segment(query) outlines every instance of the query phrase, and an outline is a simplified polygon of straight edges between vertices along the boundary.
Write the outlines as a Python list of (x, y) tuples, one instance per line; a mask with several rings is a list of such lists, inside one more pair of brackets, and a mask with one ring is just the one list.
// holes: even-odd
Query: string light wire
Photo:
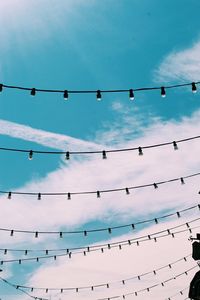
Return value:
[(57, 89), (46, 89), (34, 88), (19, 86), (12, 85), (8, 85), (1, 83), (0, 86), (0, 92), (1, 92), (5, 89), (11, 89), (29, 91), (31, 96), (36, 96), (37, 92), (50, 93), (57, 93), (62, 94), (65, 100), (67, 100), (68, 99), (70, 94), (95, 94), (97, 100), (101, 100), (102, 98), (102, 94), (115, 93), (125, 93), (129, 96), (130, 100), (134, 100), (134, 93), (137, 92), (146, 91), (159, 90), (162, 97), (166, 97), (166, 90), (190, 86), (193, 93), (197, 93), (197, 87), (200, 83), (200, 81), (196, 81), (194, 82), (189, 82), (181, 84), (172, 85), (168, 85), (162, 86), (133, 88), (125, 89), (115, 89), (99, 90), (101, 89), (93, 90), (73, 90), (63, 89), (65, 90)]
[[(200, 220), (200, 217), (189, 222), (175, 226), (174, 227), (150, 234), (131, 239), (114, 242), (109, 243), (105, 244), (98, 244), (90, 246), (75, 247), (66, 249), (62, 249), (66, 252), (65, 253), (54, 255), (48, 255), (28, 258), (14, 259), (6, 260), (2, 260), (0, 261), (0, 265), (3, 265), (5, 263), (10, 263), (17, 262), (21, 265), (23, 261), (33, 261), (38, 262), (42, 259), (46, 259), (53, 258), (55, 261), (58, 257), (62, 257), (67, 256), (70, 258), (72, 257), (72, 254), (84, 254), (85, 257), (89, 252), (99, 251), (100, 249), (101, 253), (104, 253), (104, 250), (116, 248), (122, 249), (122, 246), (129, 246), (135, 244), (139, 246), (141, 242), (147, 242), (152, 241), (157, 242), (158, 239), (171, 236), (174, 239), (175, 235), (181, 233), (189, 231), (191, 233), (192, 233), (192, 229), (196, 229), (200, 227), (200, 225), (191, 228), (189, 223), (193, 223)], [(173, 232), (171, 231), (173, 230), (184, 226), (188, 227), (186, 229), (181, 230)], [(48, 254), (48, 251), (47, 253), (45, 249), (45, 253)]]
[[(112, 234), (114, 229), (115, 230), (125, 228), (136, 229), (136, 226), (148, 223), (153, 223), (158, 224), (160, 220), (168, 218), (175, 216), (180, 219), (182, 213), (185, 213), (192, 210), (196, 209), (200, 210), (200, 204), (197, 204), (181, 210), (170, 213), (157, 217), (149, 218), (151, 219), (140, 220), (132, 223), (105, 228), (87, 229), (75, 231), (48, 231), (32, 230), (34, 231), (26, 230), (11, 229), (5, 228), (0, 228), (0, 231), (4, 231), (9, 232), (12, 237), (14, 236), (14, 233), (22, 233), (34, 235), (37, 239), (40, 235), (44, 234), (48, 234), (50, 235), (54, 234), (60, 237), (61, 238), (63, 238), (63, 235), (68, 234), (81, 234), (85, 237), (90, 233), (109, 232), (107, 233)], [(0, 248), (0, 250), (6, 250), (1, 248)]]
[(108, 286), (110, 287), (114, 284), (119, 284), (117, 283), (124, 285), (129, 281), (136, 279), (141, 280), (145, 276), (151, 274), (154, 276), (156, 275), (157, 277), (158, 273), (157, 272), (166, 268), (171, 270), (173, 265), (183, 261), (186, 262), (188, 257), (191, 257), (191, 254), (186, 256), (168, 264), (153, 270), (137, 275), (124, 279), (116, 281), (98, 284), (95, 284), (87, 286), (67, 287), (54, 288), (46, 287), (39, 287), (27, 286), (18, 284), (14, 284), (15, 287), (19, 287), (20, 289), (31, 290), (32, 293), (35, 290), (42, 290), (47, 292), (54, 291), (59, 291), (62, 293), (66, 291), (79, 291), (83, 290), (88, 289), (93, 292), (95, 288), (100, 288), (102, 287), (107, 288)]
[(0, 276), (0, 280), (5, 283), (11, 287), (16, 289), (22, 293), (23, 293), (29, 297), (36, 300), (49, 300), (49, 298), (38, 297), (31, 295), (26, 291), (25, 291), (19, 287), (13, 284), (7, 280), (1, 277)]
[[(171, 296), (164, 299), (165, 300), (170, 300), (175, 297), (179, 295), (183, 295), (183, 292), (189, 289), (189, 287), (187, 287), (181, 290), (175, 294), (174, 294)], [(184, 300), (188, 299), (190, 298), (186, 298)]]
[[(186, 275), (191, 271), (200, 266), (196, 265), (187, 270), (172, 277), (161, 282), (145, 288), (135, 291), (131, 292), (121, 295), (117, 295), (109, 297), (102, 298), (96, 299), (99, 300), (110, 300), (116, 298), (120, 298), (124, 299), (128, 296), (132, 296), (133, 295), (137, 296), (140, 293), (145, 291), (150, 292), (150, 290), (156, 287), (160, 286), (164, 286), (164, 284), (168, 283), (168, 282), (176, 279), (183, 275)], [(169, 300), (169, 298), (167, 299)]]
[(86, 195), (95, 194), (99, 199), (101, 196), (101, 194), (106, 193), (120, 192), (123, 191), (128, 195), (130, 194), (130, 190), (132, 190), (150, 187), (157, 189), (159, 185), (161, 185), (174, 182), (179, 181), (183, 184), (185, 183), (184, 179), (187, 179), (198, 176), (200, 175), (200, 172), (197, 173), (194, 173), (186, 176), (178, 177), (162, 181), (157, 181), (157, 182), (134, 186), (120, 188), (108, 189), (94, 191), (90, 191), (70, 192), (54, 192), (56, 193), (50, 192), (36, 192), (16, 191), (6, 191), (0, 190), (0, 194), (7, 194), (9, 199), (11, 199), (13, 194), (14, 195), (22, 195), (33, 196), (37, 196), (37, 199), (40, 200), (42, 196), (67, 196), (67, 200), (71, 200), (72, 196), (75, 195)]
[(173, 146), (174, 150), (178, 150), (178, 145), (179, 143), (188, 142), (192, 140), (200, 139), (200, 135), (196, 136), (195, 136), (168, 142), (155, 144), (150, 145), (126, 148), (116, 149), (99, 150), (93, 151), (48, 151), (36, 150), (20, 149), (16, 148), (0, 147), (0, 151), (16, 152), (27, 153), (30, 160), (32, 160), (34, 154), (39, 154), (60, 155), (65, 155), (66, 160), (69, 160), (71, 155), (84, 155), (97, 154), (101, 154), (103, 159), (107, 158), (107, 153), (118, 153), (123, 152), (138, 151), (139, 156), (140, 155), (144, 155), (143, 150), (148, 149), (161, 147), (171, 145)]

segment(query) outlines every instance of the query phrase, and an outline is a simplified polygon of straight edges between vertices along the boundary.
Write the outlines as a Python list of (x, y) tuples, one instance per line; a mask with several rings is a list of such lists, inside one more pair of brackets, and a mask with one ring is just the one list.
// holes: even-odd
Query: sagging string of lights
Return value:
[(25, 292), (22, 288), (21, 290), (19, 286), (18, 288), (17, 286), (13, 284), (9, 281), (1, 277), (0, 276), (0, 280), (5, 283), (11, 287), (16, 289), (22, 293), (23, 293), (27, 296), (32, 299), (39, 300), (50, 300), (49, 298), (47, 299), (48, 298), (39, 297), (31, 295), (26, 291)]
[[(91, 233), (107, 232), (108, 234), (112, 234), (114, 230), (116, 230), (124, 228), (129, 228), (133, 230), (136, 229), (137, 225), (142, 225), (148, 223), (152, 223), (159, 224), (159, 221), (168, 218), (175, 216), (178, 218), (180, 218), (182, 214), (192, 210), (196, 209), (200, 210), (200, 204), (197, 204), (181, 210), (163, 215), (158, 217), (154, 217), (150, 219), (141, 220), (136, 222), (122, 225), (107, 227), (109, 228), (103, 228), (73, 231), (45, 231), (33, 230), (35, 231), (27, 230), (10, 229), (6, 228), (0, 228), (0, 231), (4, 231), (9, 232), (11, 237), (14, 237), (16, 232), (17, 233), (30, 234), (37, 238), (41, 235), (45, 234), (46, 235), (52, 235), (52, 234), (56, 235), (60, 238), (62, 238), (67, 234), (80, 234), (86, 237)], [(0, 248), (0, 251), (12, 251), (9, 249), (4, 249)], [(16, 250), (19, 251), (21, 250)]]
[[(170, 278), (165, 280), (160, 283), (155, 284), (145, 288), (135, 291), (120, 295), (118, 295), (102, 298), (96, 299), (99, 300), (109, 300), (118, 298), (125, 299), (129, 296), (139, 296), (137, 295), (143, 292), (149, 292), (154, 288), (161, 286), (164, 287), (166, 283), (170, 282), (171, 281), (175, 280), (180, 277), (184, 275), (188, 275), (188, 273), (198, 267), (199, 267), (199, 265), (195, 265), (189, 269)], [(170, 298), (167, 299), (170, 300)]]
[(200, 172), (189, 175), (175, 178), (174, 178), (163, 181), (157, 181), (153, 183), (151, 183), (140, 185), (121, 188), (107, 189), (94, 191), (90, 191), (70, 192), (54, 192), (56, 193), (50, 192), (36, 192), (16, 191), (6, 191), (0, 190), (0, 194), (6, 194), (8, 199), (12, 199), (12, 195), (16, 195), (37, 196), (37, 200), (42, 200), (42, 196), (66, 196), (67, 200), (71, 200), (72, 196), (77, 195), (88, 195), (95, 194), (97, 198), (101, 198), (101, 195), (105, 193), (121, 192), (124, 191), (126, 195), (129, 195), (131, 190), (139, 189), (149, 187), (153, 187), (154, 189), (158, 189), (159, 185), (170, 183), (178, 181), (183, 185), (185, 184), (185, 179), (187, 179), (198, 176), (200, 175)]
[[(181, 290), (175, 294), (173, 294), (172, 296), (168, 296), (170, 297), (163, 299), (166, 300), (170, 300), (179, 295), (183, 295), (185, 291), (189, 289), (189, 287), (187, 287)], [(190, 298), (186, 298), (184, 300), (188, 299)]]
[(44, 154), (65, 155), (65, 160), (70, 160), (71, 155), (79, 155), (100, 154), (102, 155), (102, 159), (107, 159), (107, 154), (114, 153), (127, 152), (134, 151), (138, 151), (139, 156), (142, 156), (144, 153), (144, 149), (147, 149), (161, 147), (169, 145), (172, 145), (174, 150), (178, 150), (178, 144), (184, 142), (186, 142), (200, 138), (199, 134), (198, 136), (195, 136), (170, 142), (155, 144), (143, 146), (133, 147), (129, 148), (113, 149), (90, 151), (51, 151), (31, 150), (14, 148), (0, 147), (0, 151), (6, 151), (22, 153), (27, 153), (28, 155), (28, 159), (32, 161), (34, 154)]
[[(105, 244), (77, 247), (72, 248), (64, 249), (65, 253), (53, 255), (47, 255), (49, 254), (48, 250), (45, 250), (45, 256), (41, 256), (24, 258), (5, 260), (0, 260), (0, 265), (3, 265), (5, 263), (12, 263), (17, 262), (21, 266), (22, 262), (29, 261), (39, 262), (44, 259), (53, 259), (55, 262), (59, 257), (63, 257), (68, 256), (69, 260), (70, 259), (72, 258), (72, 254), (83, 254), (85, 257), (88, 253), (92, 252), (101, 251), (103, 254), (105, 250), (109, 250), (115, 248), (119, 248), (117, 249), (122, 250), (122, 246), (129, 246), (134, 244), (138, 246), (143, 242), (152, 241), (156, 242), (159, 240), (158, 239), (171, 236), (173, 238), (175, 238), (175, 235), (185, 232), (189, 232), (192, 233), (192, 230), (200, 227), (200, 225), (192, 227), (191, 229), (190, 224), (199, 220), (200, 220), (200, 218), (188, 222), (168, 229), (167, 229), (151, 234), (131, 239)], [(185, 229), (173, 232), (171, 231), (177, 228), (184, 227), (182, 226), (186, 226), (187, 229)]]
[(100, 89), (96, 90), (72, 90), (64, 89), (66, 90), (54, 89), (43, 89), (26, 87), (10, 85), (2, 84), (1, 82), (0, 87), (0, 92), (1, 92), (5, 89), (11, 89), (29, 91), (31, 96), (37, 96), (35, 95), (39, 92), (47, 93), (55, 93), (62, 94), (64, 99), (64, 100), (68, 100), (71, 93), (72, 94), (95, 94), (98, 101), (102, 101), (102, 94), (119, 93), (124, 93), (128, 94), (130, 100), (133, 101), (135, 97), (135, 92), (158, 90), (159, 90), (162, 97), (166, 97), (166, 90), (171, 89), (179, 88), (183, 87), (190, 86), (193, 93), (197, 93), (197, 87), (200, 83), (200, 81), (197, 81), (193, 82), (189, 82), (181, 84), (172, 85), (168, 85), (156, 87), (142, 87), (138, 88), (122, 89), (112, 89), (104, 90)]
[(31, 292), (35, 292), (33, 291), (39, 290), (43, 291), (47, 293), (53, 291), (58, 291), (61, 293), (63, 293), (67, 291), (72, 291), (79, 292), (86, 289), (92, 291), (93, 291), (98, 288), (108, 288), (112, 287), (113, 284), (120, 284), (124, 286), (127, 282), (136, 279), (140, 281), (141, 280), (147, 275), (151, 274), (154, 276), (158, 276), (158, 271), (165, 269), (169, 269), (172, 270), (172, 266), (183, 261), (186, 262), (188, 257), (191, 257), (191, 255), (188, 255), (168, 264), (153, 270), (137, 275), (124, 279), (116, 281), (99, 284), (96, 284), (88, 286), (68, 287), (55, 288), (45, 287), (38, 287), (28, 286), (17, 284), (15, 284), (15, 287), (21, 289), (28, 290)]

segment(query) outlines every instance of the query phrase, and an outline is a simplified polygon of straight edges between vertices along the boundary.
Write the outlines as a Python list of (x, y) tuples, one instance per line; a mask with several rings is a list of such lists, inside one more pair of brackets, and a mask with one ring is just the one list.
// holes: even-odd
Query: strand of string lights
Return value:
[[(170, 300), (179, 295), (183, 295), (185, 291), (189, 289), (189, 287), (187, 287), (181, 290), (175, 294), (173, 294), (173, 295), (166, 298), (163, 300)], [(186, 298), (184, 300), (188, 299), (190, 298)]]
[(16, 191), (6, 191), (0, 190), (0, 194), (6, 194), (8, 199), (12, 199), (12, 195), (15, 195), (37, 196), (37, 200), (42, 200), (42, 196), (66, 196), (67, 200), (71, 200), (72, 196), (77, 195), (86, 195), (95, 194), (97, 198), (101, 198), (101, 194), (108, 193), (119, 192), (124, 191), (126, 195), (129, 195), (131, 190), (145, 188), (150, 187), (154, 187), (152, 188), (157, 189), (159, 185), (161, 185), (178, 181), (180, 181), (183, 186), (185, 183), (185, 179), (187, 179), (198, 176), (200, 175), (200, 172), (189, 175), (175, 178), (174, 178), (162, 181), (157, 181), (157, 182), (140, 185), (127, 187), (110, 189), (106, 189), (94, 191), (90, 191), (70, 192), (36, 192)]
[(35, 97), (38, 92), (51, 93), (58, 93), (63, 95), (64, 100), (68, 100), (70, 94), (95, 94), (98, 101), (102, 101), (102, 94), (115, 93), (124, 93), (128, 94), (130, 101), (134, 100), (135, 96), (135, 92), (150, 91), (155, 90), (159, 90), (162, 97), (166, 97), (166, 90), (190, 86), (193, 93), (197, 93), (197, 85), (200, 84), (200, 81), (197, 81), (193, 82), (189, 82), (181, 84), (172, 85), (168, 85), (156, 87), (142, 87), (138, 88), (122, 89), (110, 89), (104, 90), (100, 89), (96, 90), (72, 90), (64, 89), (66, 90), (54, 89), (46, 89), (34, 88), (18, 86), (2, 84), (1, 82), (0, 87), (0, 92), (1, 92), (5, 89), (11, 89), (29, 91), (31, 96)]
[(139, 156), (142, 156), (144, 153), (144, 149), (156, 148), (165, 146), (172, 145), (174, 150), (178, 150), (178, 144), (180, 143), (187, 142), (193, 140), (199, 139), (200, 138), (199, 134), (198, 136), (195, 136), (170, 142), (155, 144), (143, 146), (133, 147), (129, 148), (113, 149), (90, 151), (51, 151), (31, 150), (14, 148), (0, 147), (0, 151), (5, 151), (23, 153), (27, 153), (28, 155), (29, 160), (33, 159), (34, 154), (51, 154), (60, 155), (64, 154), (65, 155), (65, 159), (68, 160), (70, 159), (71, 155), (82, 155), (87, 154), (85, 155), (94, 154), (101, 154), (103, 159), (107, 159), (107, 154), (110, 153), (125, 152), (134, 151), (138, 151)]
[[(190, 224), (199, 220), (200, 220), (200, 218), (188, 222), (168, 229), (167, 229), (154, 233), (135, 238), (121, 241), (104, 244), (98, 244), (90, 246), (75, 247), (73, 248), (64, 249), (65, 253), (53, 255), (47, 255), (49, 254), (48, 250), (45, 250), (45, 256), (41, 256), (24, 258), (5, 260), (0, 260), (0, 265), (3, 265), (5, 263), (12, 263), (17, 262), (21, 266), (22, 262), (29, 261), (40, 262), (40, 260), (46, 259), (50, 259), (57, 260), (57, 258), (67, 256), (71, 259), (72, 258), (72, 254), (82, 254), (86, 257), (87, 253), (92, 252), (101, 251), (103, 254), (105, 250), (109, 250), (115, 248), (119, 248), (117, 249), (122, 250), (122, 247), (125, 246), (135, 245), (139, 246), (141, 244), (140, 243), (152, 241), (156, 242), (159, 240), (158, 239), (171, 236), (173, 238), (178, 234), (186, 232), (192, 233), (192, 230), (200, 227), (200, 225), (192, 227), (191, 229)], [(181, 230), (173, 232), (171, 231), (178, 228), (182, 227), (186, 225), (186, 229)]]
[(187, 258), (192, 256), (188, 255), (168, 264), (160, 267), (151, 271), (150, 271), (124, 279), (116, 281), (98, 284), (95, 284), (87, 286), (67, 287), (54, 288), (46, 287), (39, 287), (27, 286), (18, 284), (14, 284), (15, 287), (21, 289), (28, 290), (31, 292), (38, 290), (44, 291), (47, 293), (53, 291), (58, 291), (61, 293), (63, 293), (67, 291), (72, 291), (79, 292), (86, 289), (92, 291), (93, 291), (98, 288), (108, 288), (112, 287), (113, 284), (119, 284), (124, 286), (127, 282), (135, 279), (140, 280), (141, 280), (147, 275), (151, 274), (154, 276), (158, 276), (159, 271), (164, 269), (168, 269), (172, 270), (172, 266), (183, 261), (183, 262), (187, 262)]
[(9, 281), (1, 277), (0, 276), (0, 280), (11, 287), (16, 289), (27, 296), (32, 299), (39, 300), (50, 300), (49, 298), (47, 299), (48, 298), (39, 297), (31, 295), (26, 291), (25, 291), (19, 287), (13, 284)]
[(112, 297), (100, 298), (96, 300), (110, 300), (115, 298), (119, 298), (124, 299), (129, 296), (136, 295), (134, 296), (138, 296), (139, 293), (146, 292), (150, 292), (152, 289), (157, 287), (160, 286), (164, 287), (166, 283), (170, 282), (171, 281), (175, 280), (180, 277), (184, 275), (188, 275), (188, 273), (198, 267), (200, 266), (196, 265), (189, 269), (170, 278), (165, 280), (160, 283), (158, 283), (148, 287), (135, 291), (120, 295), (110, 296)]
[[(89, 229), (85, 230), (69, 231), (54, 231), (26, 230), (11, 229), (5, 228), (0, 228), (0, 231), (5, 231), (9, 232), (11, 237), (13, 237), (15, 233), (19, 233), (30, 234), (35, 236), (35, 238), (39, 238), (37, 237), (44, 234), (50, 235), (54, 234), (60, 237), (62, 239), (64, 235), (69, 234), (80, 234), (84, 236), (86, 238), (88, 234), (93, 233), (106, 232), (110, 234), (112, 234), (114, 230), (116, 230), (124, 228), (130, 228), (131, 230), (136, 229), (137, 225), (142, 225), (148, 223), (152, 223), (159, 224), (159, 221), (168, 218), (175, 216), (178, 218), (180, 218), (182, 214), (196, 209), (200, 210), (200, 204), (197, 204), (181, 210), (163, 215), (158, 217), (154, 217), (149, 219), (141, 220), (132, 223), (104, 228)], [(1, 249), (0, 247), (0, 250), (7, 251), (5, 250), (10, 251), (10, 249)], [(19, 251), (21, 250), (16, 250)]]

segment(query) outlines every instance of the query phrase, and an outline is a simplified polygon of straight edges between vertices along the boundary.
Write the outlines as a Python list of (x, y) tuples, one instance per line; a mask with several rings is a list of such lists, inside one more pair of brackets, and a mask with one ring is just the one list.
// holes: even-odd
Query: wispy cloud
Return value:
[[(6, 217), (12, 214), (12, 226), (19, 229), (40, 230), (57, 230), (65, 228), (85, 228), (91, 222), (96, 222), (93, 227), (103, 223), (116, 225), (143, 219), (150, 215), (159, 216), (165, 211), (170, 209), (174, 210), (190, 206), (199, 202), (199, 178), (188, 179), (184, 186), (177, 182), (161, 186), (158, 190), (148, 188), (135, 191), (128, 195), (123, 192), (117, 193), (103, 194), (99, 200), (94, 195), (82, 196), (74, 196), (70, 202), (64, 197), (44, 197), (39, 201), (33, 197), (14, 196), (10, 202), (3, 195), (0, 199), (1, 203), (0, 219), (2, 227), (10, 227), (10, 220)], [(61, 165), (58, 169), (39, 180), (34, 180), (19, 188), (19, 190), (46, 192), (96, 190), (136, 185), (179, 177), (199, 171), (198, 167), (200, 162), (199, 153), (200, 149), (199, 140), (179, 144), (179, 150), (174, 151), (172, 146), (145, 150), (143, 156), (139, 157), (137, 152), (109, 154), (107, 160), (102, 160), (101, 155), (91, 156), (90, 160), (76, 161), (70, 161)], [(102, 255), (98, 253), (91, 253), (86, 257), (78, 255), (69, 261), (61, 259), (54, 263), (50, 262), (42, 264), (42, 268), (34, 271), (34, 276), (30, 276), (29, 283), (38, 286), (65, 286), (86, 285), (92, 283), (117, 280), (124, 276), (129, 276), (158, 267), (185, 255), (191, 251), (191, 245), (188, 241), (188, 234), (184, 234), (179, 238), (172, 239), (171, 237), (157, 243), (150, 242), (140, 246), (139, 250), (134, 246), (121, 250), (111, 250)], [(173, 120), (165, 122), (158, 120), (145, 128), (141, 136), (131, 140), (125, 136), (120, 138), (120, 133), (124, 126), (128, 130), (133, 130), (134, 124), (128, 112), (124, 116), (124, 121), (118, 131), (115, 125), (114, 130), (119, 138), (116, 147), (122, 147), (141, 146), (170, 141), (192, 136), (199, 135), (200, 119), (200, 110), (191, 116), (178, 121)], [(81, 149), (100, 147), (97, 144), (83, 141), (56, 134), (1, 120), (0, 127), (0, 133), (27, 140), (58, 149), (65, 149), (66, 142), (70, 148), (72, 144)], [(96, 299), (103, 296), (114, 295), (123, 293), (119, 285), (113, 289), (99, 290), (94, 293), (84, 292), (77, 295), (70, 293), (70, 299)], [(16, 234), (14, 238), (9, 237), (7, 233), (1, 233), (2, 247), (10, 245), (21, 246), (28, 240), (31, 248), (36, 246), (34, 238)], [(183, 264), (172, 272), (164, 273), (157, 278), (153, 277), (134, 283), (134, 289), (149, 286), (155, 282), (166, 279), (187, 269)], [(164, 290), (166, 296), (177, 291), (177, 279), (164, 288), (152, 290), (154, 299), (160, 299)], [(58, 247), (63, 242), (50, 238), (45, 238), (45, 245), (51, 247)], [(108, 141), (105, 130), (97, 137), (101, 145)], [(192, 274), (180, 281), (180, 289), (184, 288), (191, 278)], [(155, 231), (155, 226), (140, 230), (140, 234)], [(157, 226), (156, 230), (170, 226), (173, 222)], [(38, 247), (44, 246), (43, 238), (37, 238)], [(143, 293), (138, 299), (149, 299), (149, 293)], [(65, 242), (65, 247), (73, 246), (73, 241)], [(133, 291), (133, 286), (128, 286), (126, 291)], [(112, 132), (112, 127), (109, 128), (108, 137)], [(61, 299), (65, 300), (68, 296), (62, 295)], [(114, 143), (111, 138), (109, 146)], [(119, 235), (116, 239), (120, 239), (124, 237)], [(179, 222), (187, 220), (181, 218)], [(60, 274), (59, 278), (54, 274)], [(128, 116), (129, 122), (125, 121)], [(54, 298), (59, 299), (60, 295)]]
[(156, 70), (154, 76), (155, 74), (155, 80), (161, 82), (171, 82), (178, 81), (180, 82), (189, 80), (190, 81), (198, 81), (200, 78), (200, 43), (199, 41), (192, 45), (192, 46), (182, 50), (178, 51), (172, 51), (161, 63)]
[(43, 130), (32, 128), (32, 127), (0, 119), (0, 134), (2, 135), (6, 135), (12, 137), (21, 139), (32, 142), (48, 147), (65, 151), (64, 150), (68, 149), (68, 151), (84, 149), (99, 149), (100, 147), (99, 145), (92, 142), (82, 140), (63, 135), (45, 131)]

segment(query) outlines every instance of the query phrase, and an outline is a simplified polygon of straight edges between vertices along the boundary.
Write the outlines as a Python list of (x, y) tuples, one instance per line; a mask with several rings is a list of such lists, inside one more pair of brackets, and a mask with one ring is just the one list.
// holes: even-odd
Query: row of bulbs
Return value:
[[(101, 90), (97, 90), (96, 93), (96, 99), (99, 101), (103, 100), (102, 99), (102, 94)], [(129, 98), (132, 102), (133, 101), (135, 97), (134, 95), (134, 91), (135, 90), (131, 89), (129, 91)], [(166, 90), (164, 86), (163, 85), (160, 89), (161, 91), (161, 95), (163, 98), (166, 97)], [(69, 94), (68, 90), (64, 90), (63, 95), (64, 99), (67, 100), (68, 100), (69, 96)], [(190, 85), (192, 85), (192, 92), (195, 93), (197, 92), (197, 88), (195, 83), (194, 82)], [(36, 90), (34, 87), (31, 91), (31, 96), (35, 96), (36, 94)]]
[[(103, 100), (102, 99), (102, 92), (101, 90), (97, 90), (96, 93), (96, 99), (99, 101)], [(164, 97), (166, 97), (166, 89), (163, 85), (162, 87), (160, 87), (161, 96)], [(65, 100), (68, 100), (70, 91), (69, 93), (68, 89), (63, 91), (63, 96)], [(134, 91), (133, 89), (129, 89), (129, 98), (130, 100), (134, 100)], [(192, 82), (191, 84), (192, 88), (192, 92), (195, 93), (197, 92), (197, 88), (195, 82)], [(39, 91), (35, 88), (32, 88), (30, 91), (30, 95), (33, 96), (35, 96), (37, 91)], [(0, 92), (4, 91), (3, 90), (4, 85), (2, 84), (0, 84)], [(109, 92), (114, 92), (112, 91), (106, 91)], [(151, 89), (155, 89), (153, 88), (148, 88)], [(143, 90), (145, 89), (140, 89)], [(92, 92), (91, 90), (90, 92)], [(78, 91), (77, 92), (78, 94)]]

